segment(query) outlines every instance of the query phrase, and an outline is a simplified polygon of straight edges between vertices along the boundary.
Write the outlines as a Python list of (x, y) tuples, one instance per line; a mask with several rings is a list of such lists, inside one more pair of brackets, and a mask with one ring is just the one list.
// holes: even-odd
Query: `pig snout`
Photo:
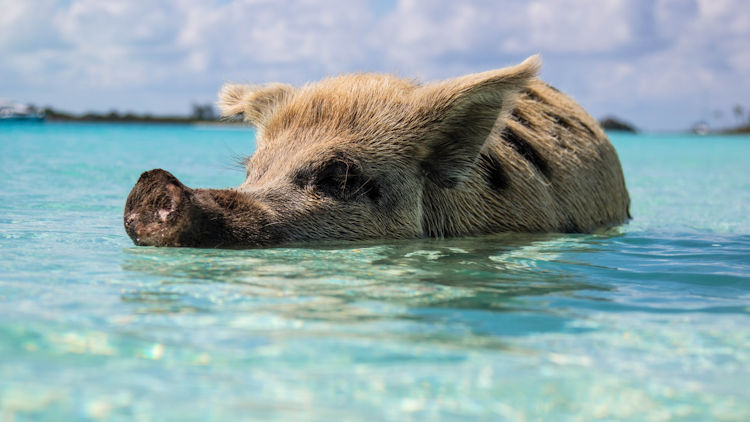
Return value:
[(194, 220), (191, 215), (193, 208), (192, 200), (193, 190), (183, 185), (175, 176), (164, 170), (156, 169), (143, 173), (127, 198), (124, 214), (124, 224), (127, 233), (136, 245), (151, 246), (179, 246), (187, 233), (191, 231)]
[(136, 245), (143, 246), (229, 247), (248, 247), (269, 245), (279, 242), (280, 235), (270, 218), (271, 210), (250, 196), (231, 189), (192, 189), (184, 185), (175, 176), (164, 170), (156, 169), (143, 173), (127, 198), (124, 211), (124, 225), (127, 233)]

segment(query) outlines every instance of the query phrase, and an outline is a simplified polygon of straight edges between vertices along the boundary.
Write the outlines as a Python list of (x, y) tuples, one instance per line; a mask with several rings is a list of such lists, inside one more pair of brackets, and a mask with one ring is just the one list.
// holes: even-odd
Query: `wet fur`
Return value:
[[(220, 230), (223, 235), (205, 233), (206, 238), (220, 237), (219, 245), (257, 245), (323, 239), (361, 239), (457, 236), (512, 231), (535, 232), (586, 232), (623, 223), (628, 217), (629, 199), (617, 154), (598, 124), (570, 98), (535, 78), (540, 60), (533, 56), (521, 65), (425, 85), (388, 75), (370, 74), (343, 75), (297, 88), (279, 83), (265, 86), (227, 85), (221, 90), (219, 106), (225, 117), (241, 117), (257, 128), (258, 149), (247, 161), (247, 180), (233, 191), (192, 190), (197, 210), (211, 215), (211, 230)], [(130, 206), (140, 210), (166, 206), (153, 200)], [(139, 182), (145, 190), (159, 188)], [(204, 245), (217, 246), (217, 240)]]

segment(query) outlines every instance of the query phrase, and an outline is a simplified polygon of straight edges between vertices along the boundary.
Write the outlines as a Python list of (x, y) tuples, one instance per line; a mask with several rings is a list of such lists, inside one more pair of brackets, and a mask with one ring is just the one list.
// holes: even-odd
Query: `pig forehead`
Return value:
[(338, 133), (332, 133), (321, 128), (310, 128), (310, 130), (301, 130), (301, 128), (294, 128), (297, 130), (288, 130), (280, 131), (271, 137), (266, 135), (259, 139), (258, 148), (255, 154), (258, 158), (266, 156), (273, 158), (283, 157), (288, 160), (305, 159), (314, 159), (334, 154), (334, 151), (352, 151), (361, 150), (354, 138)]
[(391, 76), (365, 74), (363, 75), (346, 75), (299, 88), (290, 99), (275, 110), (264, 129), (269, 138), (279, 137), (281, 133), (299, 132), (298, 138), (305, 134), (327, 132), (325, 139), (333, 137), (356, 139), (388, 133), (400, 129), (413, 108), (412, 93), (416, 85)]
[(371, 138), (355, 133), (332, 131), (323, 127), (282, 131), (272, 138), (259, 139), (258, 148), (253, 157), (258, 160), (274, 161), (279, 159), (289, 161), (323, 161), (336, 157), (349, 157), (353, 159), (365, 159), (372, 157), (397, 154), (408, 149), (406, 144), (396, 137), (392, 137), (387, 141), (377, 137)]

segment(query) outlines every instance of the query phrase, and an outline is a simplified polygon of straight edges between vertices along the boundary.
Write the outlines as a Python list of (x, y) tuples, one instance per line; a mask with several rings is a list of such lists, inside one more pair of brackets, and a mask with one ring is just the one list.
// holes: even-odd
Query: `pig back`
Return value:
[(624, 223), (629, 217), (629, 198), (619, 160), (613, 146), (597, 122), (569, 97), (541, 81), (534, 79), (522, 90), (510, 116), (499, 118), (489, 136), (470, 177), (459, 188), (443, 189), (428, 183), (423, 198), (423, 232), (429, 236), (448, 236), (512, 231), (531, 232), (588, 232)]

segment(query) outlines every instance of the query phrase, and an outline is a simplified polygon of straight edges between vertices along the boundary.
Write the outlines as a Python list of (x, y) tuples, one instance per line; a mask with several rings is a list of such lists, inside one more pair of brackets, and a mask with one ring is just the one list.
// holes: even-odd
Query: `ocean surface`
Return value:
[(398, 241), (247, 250), (212, 250), (134, 247), (121, 223), (125, 198), (143, 170), (166, 168), (191, 187), (230, 187), (240, 184), (245, 173), (235, 162), (254, 150), (253, 131), (241, 127), (49, 123), (41, 124), (1, 124), (0, 133), (0, 421), (57, 420), (189, 421), (194, 420), (333, 421), (514, 420), (750, 420), (750, 136), (611, 135), (622, 162), (632, 200), (633, 221), (624, 226), (596, 235), (500, 235), (457, 239)]

